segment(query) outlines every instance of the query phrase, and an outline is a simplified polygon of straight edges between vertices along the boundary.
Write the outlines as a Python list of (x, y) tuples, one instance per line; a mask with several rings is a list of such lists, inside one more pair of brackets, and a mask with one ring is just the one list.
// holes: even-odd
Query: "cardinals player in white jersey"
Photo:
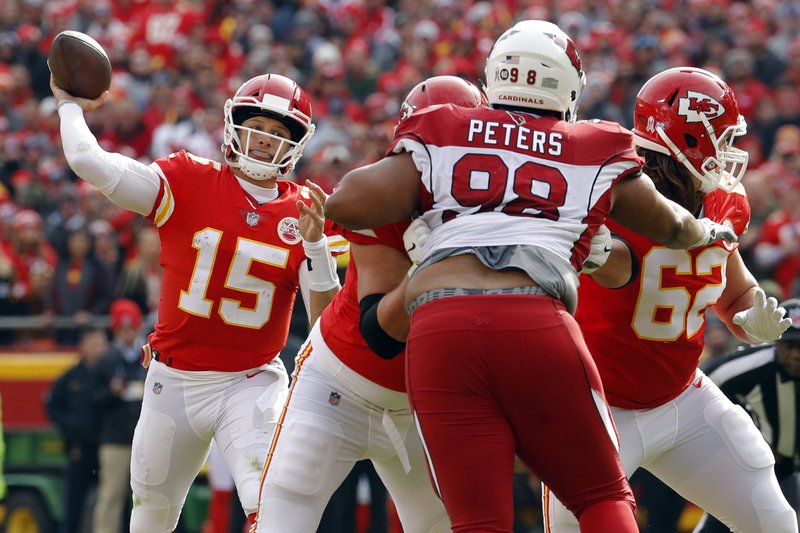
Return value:
[[(651, 239), (611, 222), (609, 228), (616, 235), (608, 262), (580, 285), (577, 319), (600, 373), (620, 438), (620, 456), (626, 473), (631, 476), (641, 465), (686, 498), (714, 515), (737, 533), (785, 533), (798, 531), (795, 514), (782, 494), (773, 471), (773, 454), (746, 412), (732, 403), (697, 367), (703, 347), (706, 309), (711, 307), (741, 341), (756, 344), (775, 341), (791, 323), (773, 297), (768, 299), (742, 261), (736, 243), (714, 243), (688, 251), (667, 249)], [(703, 216), (732, 227), (738, 235), (747, 229), (751, 210), (740, 182), (747, 165), (748, 153), (733, 147), (734, 138), (745, 134), (746, 128), (731, 88), (715, 74), (696, 68), (672, 68), (651, 78), (638, 93), (634, 118), (635, 143), (658, 190), (699, 217)], [(547, 532), (578, 531), (578, 525), (568, 511), (544, 489)]]
[(518, 23), (498, 38), (486, 63), (486, 90), (490, 107), (464, 108), (446, 105), (416, 112), (398, 126), (389, 155), (377, 163), (349, 172), (325, 205), (330, 219), (354, 230), (405, 219), (417, 210), (432, 230), (423, 249), (423, 259), (408, 283), (405, 302), (412, 313), (406, 353), (408, 392), (437, 493), (442, 498), (455, 531), (513, 531), (512, 479), (515, 453), (539, 477), (547, 481), (578, 518), (583, 532), (637, 532), (633, 497), (617, 456), (615, 431), (608, 412), (599, 376), (573, 316), (577, 293), (577, 274), (589, 252), (591, 239), (608, 215), (676, 249), (704, 246), (722, 236), (735, 241), (733, 232), (708, 220), (697, 221), (691, 213), (668, 202), (641, 173), (642, 160), (634, 152), (631, 133), (615, 123), (599, 122), (573, 123), (577, 101), (585, 81), (577, 51), (567, 35), (552, 23), (531, 20)]
[(59, 106), (63, 147), (69, 166), (82, 178), (96, 187), (115, 203), (152, 219), (160, 233), (163, 274), (158, 321), (144, 352), (144, 364), (149, 365), (142, 411), (136, 428), (132, 448), (131, 475), (133, 502), (130, 529), (133, 533), (162, 533), (174, 530), (189, 487), (206, 458), (213, 438), (233, 476), (244, 512), (255, 518), (261, 471), (276, 418), (288, 390), (288, 377), (277, 355), (285, 343), (297, 287), (302, 289), (313, 322), (340, 287), (328, 248), (337, 238), (325, 238), (322, 208), (325, 193), (311, 183), (307, 188), (277, 178), (294, 167), (314, 130), (309, 99), (300, 87), (286, 77), (267, 73), (247, 81), (225, 105), (224, 165), (181, 151), (147, 165), (115, 153), (104, 152), (87, 126), (82, 113), (101, 106), (108, 93), (93, 101), (72, 97), (50, 82)]
[[(360, 232), (343, 231), (351, 246), (351, 257), (344, 286), (321, 316), (299, 354), (290, 392), (273, 439), (264, 472), (256, 530), (261, 533), (304, 533), (316, 530), (327, 502), (358, 460), (369, 458), (391, 495), (406, 533), (450, 532), (450, 525), (444, 506), (431, 489), (421, 444), (414, 427), (405, 387), (403, 344), (408, 329), (408, 317), (401, 305), (391, 305), (392, 301), (402, 301), (407, 273), (411, 265), (404, 246), (403, 235), (411, 221), (403, 221)], [(478, 107), (486, 103), (478, 88), (458, 77), (440, 76), (428, 79), (411, 90), (402, 107), (400, 122), (406, 121), (413, 111), (444, 103), (466, 107)]]

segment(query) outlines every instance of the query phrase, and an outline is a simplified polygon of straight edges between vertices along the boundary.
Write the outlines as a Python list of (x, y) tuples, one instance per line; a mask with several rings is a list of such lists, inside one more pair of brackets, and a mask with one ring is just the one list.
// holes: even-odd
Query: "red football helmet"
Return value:
[(730, 192), (737, 186), (746, 169), (749, 155), (745, 150), (733, 148), (734, 138), (746, 134), (746, 122), (740, 114), (734, 94), (728, 85), (713, 73), (698, 68), (681, 67), (669, 69), (654, 76), (644, 84), (637, 96), (633, 132), (638, 146), (671, 156), (682, 163), (700, 183), (700, 191), (707, 193), (718, 187)]
[(476, 86), (460, 77), (447, 75), (432, 77), (416, 85), (408, 94), (401, 107), (398, 123), (403, 121), (416, 110), (426, 108), (431, 106), (449, 103), (461, 107), (479, 107), (487, 104), (486, 97)]
[[(293, 81), (283, 76), (275, 74), (265, 74), (253, 78), (243, 84), (232, 98), (227, 100), (224, 107), (224, 141), (222, 148), (226, 163), (234, 168), (239, 168), (244, 174), (253, 179), (262, 180), (272, 178), (279, 172), (285, 173), (293, 169), (315, 129), (312, 119), (311, 103), (305, 92)], [(242, 126), (243, 122), (254, 116), (266, 116), (278, 120), (288, 128), (291, 134), (291, 140)], [(279, 143), (279, 148), (271, 163), (249, 157), (250, 141), (252, 135), (264, 135)], [(284, 145), (289, 146), (285, 154), (279, 159), (278, 155)]]

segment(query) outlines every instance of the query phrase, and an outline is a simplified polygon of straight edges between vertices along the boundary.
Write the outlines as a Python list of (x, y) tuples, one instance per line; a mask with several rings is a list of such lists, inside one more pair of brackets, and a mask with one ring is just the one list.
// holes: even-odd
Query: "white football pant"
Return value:
[(173, 369), (155, 360), (151, 362), (146, 379), (143, 406), (135, 431), (132, 448), (131, 481), (133, 504), (130, 527), (131, 533), (166, 533), (174, 530), (190, 486), (206, 459), (213, 438), (232, 476), (245, 514), (256, 512), (261, 473), (276, 419), (288, 391), (288, 376), (279, 358), (271, 362), (256, 369), (240, 372), (184, 371)]
[[(633, 410), (612, 407), (611, 411), (620, 439), (620, 458), (628, 478), (641, 466), (656, 476), (682, 496), (713, 515), (737, 533), (798, 533), (796, 514), (783, 495), (774, 474), (774, 460), (772, 452), (752, 420), (741, 407), (733, 403), (698, 369), (693, 384), (674, 400), (653, 409)], [(578, 522), (546, 487), (544, 492), (545, 532), (550, 533), (579, 533)]]
[(406, 533), (445, 533), (451, 530), (443, 504), (432, 489), (421, 444), (415, 428), (406, 394), (382, 387), (363, 377), (343, 364), (324, 343), (317, 322), (296, 360), (296, 370), (282, 419), (275, 433), (265, 469), (265, 476), (260, 496), (257, 533), (307, 533), (315, 531), (330, 497), (359, 460), (370, 459), (392, 498)]

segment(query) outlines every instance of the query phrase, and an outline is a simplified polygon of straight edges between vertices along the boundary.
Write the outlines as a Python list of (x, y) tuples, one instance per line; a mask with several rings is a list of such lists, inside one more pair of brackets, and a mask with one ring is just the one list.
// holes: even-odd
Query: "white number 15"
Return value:
[[(239, 237), (236, 244), (233, 260), (229, 266), (224, 287), (256, 295), (256, 304), (254, 308), (243, 307), (240, 300), (221, 298), (218, 313), (225, 323), (242, 327), (258, 329), (269, 321), (275, 290), (275, 284), (250, 274), (250, 267), (254, 261), (286, 269), (290, 250)], [(212, 228), (206, 228), (194, 234), (192, 245), (197, 251), (197, 257), (187, 292), (181, 291), (178, 307), (188, 313), (201, 317), (210, 318), (214, 302), (206, 297), (209, 283), (215, 264), (218, 249), (223, 232)]]

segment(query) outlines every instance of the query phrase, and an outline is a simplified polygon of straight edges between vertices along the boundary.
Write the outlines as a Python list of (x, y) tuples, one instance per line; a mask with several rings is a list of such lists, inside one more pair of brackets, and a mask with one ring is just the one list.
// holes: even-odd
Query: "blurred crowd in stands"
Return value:
[[(734, 89), (750, 132), (739, 144), (751, 154), (745, 183), (753, 210), (751, 229), (742, 239), (742, 253), (752, 271), (779, 300), (800, 294), (800, 7), (795, 0), (492, 0), (3, 0), (0, 9), (0, 342), (18, 349), (74, 345), (78, 338), (72, 328), (46, 328), (62, 316), (79, 326), (107, 313), (113, 298), (133, 299), (152, 325), (160, 277), (157, 235), (149, 221), (116, 207), (70, 172), (60, 148), (57, 110), (50, 92), (46, 60), (50, 42), (58, 32), (68, 29), (89, 33), (106, 48), (114, 71), (109, 102), (87, 118), (103, 147), (149, 162), (180, 147), (207, 158), (220, 158), (224, 102), (244, 80), (265, 72), (276, 72), (297, 80), (311, 96), (317, 130), (294, 177), (311, 178), (330, 190), (347, 169), (376, 160), (388, 144), (403, 97), (419, 81), (431, 75), (453, 74), (477, 83), (483, 76), (483, 60), (495, 38), (517, 18), (551, 19), (573, 36), (589, 78), (579, 109), (579, 117), (616, 120), (629, 128), (636, 93), (645, 80), (665, 67), (696, 65), (720, 73)], [(712, 319), (708, 328), (710, 353), (729, 349), (732, 338)], [(27, 330), (3, 328), (2, 316), (36, 316), (40, 327)]]

